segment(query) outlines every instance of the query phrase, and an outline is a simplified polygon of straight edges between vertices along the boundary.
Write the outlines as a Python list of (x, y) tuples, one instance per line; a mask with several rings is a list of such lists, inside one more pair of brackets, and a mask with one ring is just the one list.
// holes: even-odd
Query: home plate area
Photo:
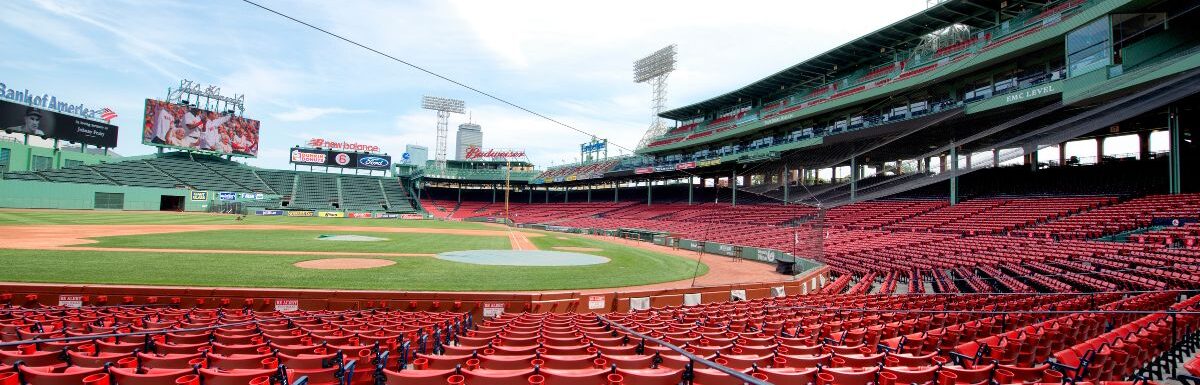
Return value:
[(455, 251), (438, 254), (436, 258), (449, 261), (482, 265), (519, 266), (579, 266), (600, 264), (609, 262), (609, 258), (586, 254), (570, 252), (535, 250), (468, 250), (464, 251)]

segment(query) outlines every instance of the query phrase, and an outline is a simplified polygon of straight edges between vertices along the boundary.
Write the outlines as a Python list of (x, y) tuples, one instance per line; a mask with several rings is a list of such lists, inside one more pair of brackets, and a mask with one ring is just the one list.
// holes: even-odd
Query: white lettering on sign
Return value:
[(1005, 101), (1007, 103), (1011, 103), (1021, 101), (1026, 99), (1039, 97), (1056, 92), (1053, 85), (1047, 85), (1043, 86), (1016, 93), (1012, 94), (1006, 96)]
[(59, 298), (59, 306), (67, 307), (72, 308), (78, 308), (82, 307), (82, 295), (60, 295)]
[(486, 318), (493, 318), (501, 315), (504, 313), (505, 303), (483, 303), (483, 316)]
[(275, 310), (282, 312), (293, 312), (299, 310), (298, 305), (298, 299), (276, 299), (275, 302)]
[(588, 309), (590, 310), (603, 309), (605, 306), (605, 296), (588, 296)]

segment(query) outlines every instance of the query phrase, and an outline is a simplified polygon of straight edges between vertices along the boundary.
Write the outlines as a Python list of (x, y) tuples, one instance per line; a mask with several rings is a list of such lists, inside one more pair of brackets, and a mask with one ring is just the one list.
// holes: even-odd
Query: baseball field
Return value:
[(0, 282), (271, 288), (389, 290), (402, 291), (508, 291), (582, 290), (601, 291), (619, 288), (668, 288), (777, 280), (769, 265), (731, 260), (615, 238), (525, 230), (484, 223), (416, 220), (246, 216), (240, 221), (229, 215), (182, 213), (27, 210), (0, 210)]

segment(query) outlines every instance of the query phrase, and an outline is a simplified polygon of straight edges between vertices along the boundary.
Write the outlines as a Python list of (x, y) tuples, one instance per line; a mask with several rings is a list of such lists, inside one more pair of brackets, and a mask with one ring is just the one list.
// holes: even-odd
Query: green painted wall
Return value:
[(52, 158), (52, 168), (56, 169), (61, 168), (67, 160), (81, 161), (85, 164), (95, 164), (112, 161), (119, 158), (104, 155), (100, 155), (78, 152), (78, 150), (58, 150), (51, 148), (31, 146), (16, 142), (8, 141), (0, 141), (0, 148), (8, 149), (10, 153), (7, 171), (14, 172), (30, 171), (30, 163), (33, 156), (42, 156)]
[(208, 201), (193, 201), (189, 199), (190, 190), (116, 186), (16, 180), (0, 180), (0, 207), (11, 208), (83, 209), (95, 209), (95, 193), (124, 193), (124, 210), (160, 210), (161, 195), (183, 196), (186, 211), (203, 211), (207, 209)]

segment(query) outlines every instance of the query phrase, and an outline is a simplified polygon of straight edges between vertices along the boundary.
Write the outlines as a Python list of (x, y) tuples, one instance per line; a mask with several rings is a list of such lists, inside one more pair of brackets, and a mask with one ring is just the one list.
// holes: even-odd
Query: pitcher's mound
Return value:
[(583, 247), (575, 247), (561, 246), (559, 247), (553, 247), (553, 249), (558, 250), (566, 251), (585, 252), (598, 252), (603, 250), (599, 248)]
[(328, 259), (322, 259), (303, 261), (295, 263), (294, 266), (302, 268), (329, 270), (364, 269), (383, 267), (387, 266), (394, 265), (396, 261), (382, 259), (366, 258), (332, 258)]

